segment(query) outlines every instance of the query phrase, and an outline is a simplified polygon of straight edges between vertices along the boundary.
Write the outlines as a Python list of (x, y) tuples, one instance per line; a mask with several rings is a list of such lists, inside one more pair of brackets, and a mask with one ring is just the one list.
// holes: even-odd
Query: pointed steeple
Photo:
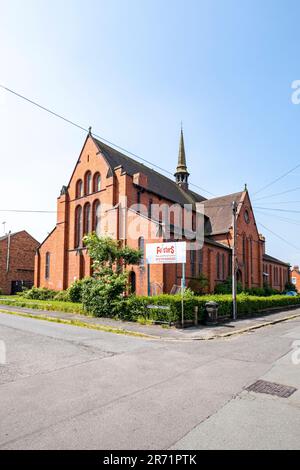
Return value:
[(186, 159), (184, 141), (183, 130), (181, 125), (180, 141), (179, 144), (178, 162), (175, 174), (174, 175), (176, 178), (176, 183), (181, 187), (186, 190), (188, 189), (188, 181), (189, 173), (187, 169), (186, 163)]

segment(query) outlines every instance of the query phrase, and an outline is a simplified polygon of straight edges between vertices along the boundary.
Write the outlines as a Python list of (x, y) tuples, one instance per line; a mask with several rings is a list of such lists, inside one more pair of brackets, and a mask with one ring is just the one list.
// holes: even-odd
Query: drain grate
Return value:
[(286, 398), (290, 397), (297, 389), (294, 387), (275, 383), (262, 380), (259, 380), (254, 383), (248, 387), (247, 386), (246, 390), (251, 391), (258, 393), (270, 394), (271, 395)]

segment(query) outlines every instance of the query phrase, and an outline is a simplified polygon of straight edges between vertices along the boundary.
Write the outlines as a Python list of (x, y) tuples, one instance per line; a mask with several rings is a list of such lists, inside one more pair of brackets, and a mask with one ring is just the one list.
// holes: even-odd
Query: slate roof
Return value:
[(204, 197), (190, 190), (185, 191), (178, 186), (176, 182), (143, 164), (127, 156), (98, 140), (93, 137), (93, 139), (99, 150), (104, 156), (110, 166), (112, 171), (116, 168), (121, 166), (124, 172), (132, 176), (136, 173), (142, 172), (148, 179), (148, 190), (169, 200), (181, 204), (189, 204), (206, 200)]
[(207, 200), (204, 201), (205, 215), (210, 219), (206, 221), (205, 231), (206, 235), (215, 235), (220, 234), (227, 233), (232, 225), (232, 201), (239, 203), (244, 192), (239, 192)]
[(271, 262), (287, 266), (290, 266), (290, 264), (282, 261), (278, 259), (267, 254), (263, 254), (263, 260), (269, 262)]
[[(0, 236), (0, 241), (6, 240), (8, 238), (8, 234), (5, 235), (1, 237)], [(10, 236), (11, 237), (12, 237), (18, 233), (21, 233), (19, 232), (13, 232), (15, 233), (11, 233)]]

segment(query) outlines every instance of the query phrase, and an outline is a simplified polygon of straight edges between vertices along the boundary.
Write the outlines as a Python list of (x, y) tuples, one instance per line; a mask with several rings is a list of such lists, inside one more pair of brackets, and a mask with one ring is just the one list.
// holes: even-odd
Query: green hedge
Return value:
[[(175, 322), (181, 320), (181, 295), (159, 295), (161, 296), (144, 297), (133, 296), (118, 302), (114, 306), (111, 310), (111, 317), (129, 321), (138, 321), (145, 320), (165, 322)], [(252, 296), (242, 293), (237, 296), (237, 300), (238, 316), (250, 315), (265, 310), (276, 307), (283, 307), (293, 305), (300, 305), (300, 296), (295, 297), (282, 295), (277, 295), (265, 297), (259, 296)], [(72, 313), (88, 314), (84, 309), (82, 304), (55, 300), (37, 300), (27, 299), (17, 296), (5, 296), (0, 300), (0, 304), (13, 305), (19, 307), (24, 307), (42, 310), (58, 311)], [(230, 295), (221, 295), (191, 296), (189, 295), (184, 298), (184, 316), (186, 320), (194, 320), (194, 308), (197, 304), (199, 308), (199, 320), (203, 320), (205, 316), (205, 302), (213, 300), (219, 304), (219, 317), (230, 317), (232, 312), (232, 300)], [(146, 309), (148, 304), (162, 306), (170, 305), (170, 310), (159, 309)]]
[(40, 310), (55, 311), (68, 313), (72, 313), (87, 314), (84, 310), (82, 304), (78, 303), (69, 302), (56, 300), (45, 300), (27, 299), (23, 297), (17, 296), (3, 296), (0, 300), (0, 304), (3, 305), (14, 306), (23, 308), (27, 308)]
[[(181, 295), (161, 295), (150, 297), (139, 297), (133, 296), (121, 303), (118, 308), (117, 317), (124, 320), (136, 321), (141, 319), (166, 322), (175, 322), (181, 320)], [(277, 307), (283, 307), (293, 305), (300, 305), (300, 296), (294, 297), (282, 295), (277, 295), (265, 297), (259, 296), (252, 296), (242, 293), (237, 296), (237, 303), (238, 315), (248, 315), (272, 308)], [(198, 305), (198, 314), (199, 320), (205, 319), (205, 304), (209, 301), (216, 301), (219, 305), (218, 313), (219, 317), (230, 317), (232, 313), (232, 299), (230, 295), (209, 295), (205, 296), (188, 296), (184, 298), (184, 316), (186, 320), (194, 320), (194, 308)], [(146, 309), (148, 304), (162, 306), (169, 306), (171, 310), (159, 309)]]

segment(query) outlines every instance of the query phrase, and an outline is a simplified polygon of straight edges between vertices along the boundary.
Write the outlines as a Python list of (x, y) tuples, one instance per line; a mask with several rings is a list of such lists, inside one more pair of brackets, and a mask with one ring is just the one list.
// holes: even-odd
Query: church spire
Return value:
[(181, 187), (186, 190), (188, 189), (188, 180), (189, 174), (187, 169), (186, 162), (185, 150), (183, 133), (182, 124), (181, 126), (180, 140), (179, 145), (178, 162), (175, 174), (174, 175), (176, 179), (176, 183)]

